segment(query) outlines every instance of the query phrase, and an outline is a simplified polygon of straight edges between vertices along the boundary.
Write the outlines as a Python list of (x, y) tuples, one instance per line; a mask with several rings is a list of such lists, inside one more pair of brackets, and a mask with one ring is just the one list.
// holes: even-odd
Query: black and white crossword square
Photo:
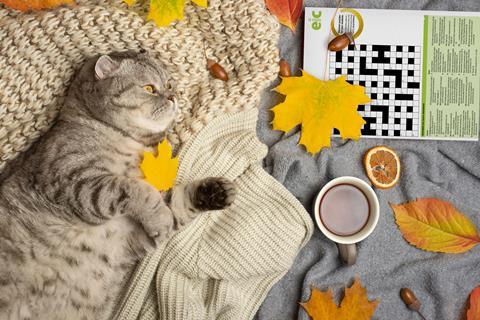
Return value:
[(330, 52), (329, 67), (329, 79), (335, 79), (342, 75), (346, 76), (349, 83), (365, 86), (367, 95), (372, 99), (371, 103), (359, 106), (358, 110), (366, 122), (362, 130), (362, 135), (367, 136), (392, 137), (419, 137), (420, 100), (421, 46), (397, 45), (377, 45), (357, 44), (349, 46), (346, 50), (335, 52)]

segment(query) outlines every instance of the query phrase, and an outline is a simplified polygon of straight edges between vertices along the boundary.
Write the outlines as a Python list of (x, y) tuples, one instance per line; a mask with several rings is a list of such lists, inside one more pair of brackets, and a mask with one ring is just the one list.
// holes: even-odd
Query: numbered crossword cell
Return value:
[(335, 52), (330, 52), (329, 63), (329, 79), (335, 79), (342, 75), (346, 76), (349, 83), (365, 86), (367, 95), (372, 99), (371, 103), (359, 106), (358, 111), (366, 121), (361, 134), (365, 136), (398, 138), (419, 137), (420, 104), (421, 74), (421, 47), (408, 45), (385, 45), (357, 44), (349, 46), (346, 50)]

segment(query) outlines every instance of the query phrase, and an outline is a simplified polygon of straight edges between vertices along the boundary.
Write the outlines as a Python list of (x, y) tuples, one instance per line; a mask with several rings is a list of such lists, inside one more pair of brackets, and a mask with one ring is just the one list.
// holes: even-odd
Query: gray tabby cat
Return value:
[(236, 190), (232, 182), (221, 178), (208, 178), (191, 184), (177, 186), (168, 194), (159, 192), (144, 181), (139, 166), (144, 151), (159, 143), (174, 119), (176, 106), (172, 93), (172, 86), (162, 65), (144, 53), (139, 54), (127, 53), (105, 55), (87, 62), (73, 82), (57, 122), (23, 157), (14, 161), (2, 178), (0, 188), (0, 319), (26, 320), (105, 319), (111, 314), (125, 279), (131, 274), (136, 262), (159, 242), (169, 239), (173, 233), (196, 217), (201, 211), (221, 209), (230, 205), (234, 199)]

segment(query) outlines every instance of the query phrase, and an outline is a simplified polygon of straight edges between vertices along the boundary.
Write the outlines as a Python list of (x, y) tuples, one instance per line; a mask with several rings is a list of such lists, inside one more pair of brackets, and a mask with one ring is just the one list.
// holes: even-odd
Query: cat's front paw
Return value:
[(216, 177), (213, 177), (200, 180), (193, 196), (193, 204), (195, 208), (203, 211), (224, 209), (232, 204), (236, 196), (236, 187), (234, 183), (226, 178)]
[(162, 241), (166, 240), (170, 238), (174, 230), (174, 225), (173, 216), (171, 210), (166, 206), (162, 206), (158, 211), (144, 212), (143, 213), (140, 219), (140, 221), (147, 235), (156, 242)]

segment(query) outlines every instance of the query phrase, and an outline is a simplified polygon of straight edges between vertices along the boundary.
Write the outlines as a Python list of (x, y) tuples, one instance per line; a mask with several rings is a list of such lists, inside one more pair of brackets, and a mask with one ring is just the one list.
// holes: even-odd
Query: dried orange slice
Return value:
[(375, 187), (383, 189), (387, 189), (393, 187), (398, 181), (400, 177), (400, 172), (401, 168), (399, 156), (390, 148), (383, 146), (378, 146), (369, 150), (364, 157), (364, 164), (367, 175)]

